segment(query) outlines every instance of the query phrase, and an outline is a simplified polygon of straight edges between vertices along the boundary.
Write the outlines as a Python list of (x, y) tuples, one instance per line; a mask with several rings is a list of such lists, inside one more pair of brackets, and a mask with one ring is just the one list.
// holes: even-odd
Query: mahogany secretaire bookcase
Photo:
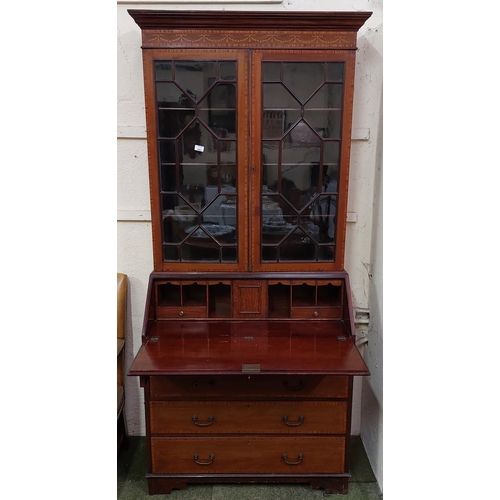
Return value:
[(294, 482), (346, 494), (349, 475), (349, 446), (353, 377), (370, 374), (356, 346), (349, 280), (344, 268), (344, 256), (354, 76), (357, 32), (372, 13), (360, 12), (283, 12), (173, 11), (128, 10), (142, 31), (142, 42), (154, 258), (154, 270), (150, 275), (142, 343), (128, 374), (139, 377), (145, 394), (149, 493), (168, 493), (189, 483)]

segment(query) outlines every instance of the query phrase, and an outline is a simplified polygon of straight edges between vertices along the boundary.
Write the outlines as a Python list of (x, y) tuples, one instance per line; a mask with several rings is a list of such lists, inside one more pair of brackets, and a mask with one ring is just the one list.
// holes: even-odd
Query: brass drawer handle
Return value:
[(180, 317), (184, 316), (184, 311), (181, 310), (179, 313), (179, 316), (182, 316)]
[(298, 457), (298, 461), (294, 462), (288, 461), (287, 458), (288, 458), (286, 453), (282, 455), (282, 460), (288, 465), (298, 465), (302, 463), (303, 459), (303, 454), (299, 454)]
[(212, 425), (214, 421), (214, 417), (213, 416), (209, 416), (208, 418), (208, 422), (204, 423), (198, 422), (198, 418), (197, 415), (193, 415), (192, 419), (194, 424), (201, 427), (206, 427)]
[(214, 386), (215, 384), (214, 380), (212, 379), (208, 380), (194, 380), (192, 384), (195, 388), (196, 387), (199, 385), (206, 384), (210, 386)]
[(194, 458), (194, 462), (199, 465), (210, 465), (213, 463), (215, 456), (214, 454), (210, 454), (209, 456), (209, 460), (207, 461), (201, 461), (197, 459), (199, 459), (199, 455), (197, 454), (195, 454), (193, 458)]
[(288, 418), (286, 415), (282, 417), (283, 422), (288, 426), (289, 426), (293, 427), (302, 425), (304, 421), (304, 416), (302, 415), (299, 416), (297, 422), (288, 422)]
[(283, 384), (285, 388), (286, 389), (290, 391), (298, 391), (302, 390), (305, 386), (305, 382), (304, 381), (300, 381), (298, 385), (294, 386), (290, 386), (288, 382), (289, 381), (284, 381)]

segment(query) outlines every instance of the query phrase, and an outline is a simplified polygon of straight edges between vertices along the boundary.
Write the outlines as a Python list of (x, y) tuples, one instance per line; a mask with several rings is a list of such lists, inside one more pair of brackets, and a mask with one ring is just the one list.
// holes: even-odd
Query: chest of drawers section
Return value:
[(272, 482), (277, 481), (308, 482), (329, 492), (342, 492), (348, 478), (347, 457), (350, 423), (351, 376), (293, 375), (259, 375), (173, 376), (150, 376), (146, 392), (150, 467), (148, 476), (150, 493), (165, 492), (192, 482), (236, 482), (243, 477), (254, 482)]

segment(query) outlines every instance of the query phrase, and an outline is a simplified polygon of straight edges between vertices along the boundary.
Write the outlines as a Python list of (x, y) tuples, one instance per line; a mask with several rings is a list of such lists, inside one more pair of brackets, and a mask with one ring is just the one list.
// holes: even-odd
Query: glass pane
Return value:
[(333, 261), (338, 185), (338, 165), (340, 153), (341, 113), (344, 63), (313, 62), (264, 62), (262, 68), (263, 79), (262, 164), (262, 260), (268, 262), (275, 261)]
[(307, 260), (312, 261), (316, 260), (316, 254), (317, 246), (305, 232), (299, 228), (289, 236), (285, 240), (280, 247), (280, 260), (285, 261), (302, 261)]
[(172, 61), (155, 61), (155, 80), (172, 80)]
[(200, 110), (200, 116), (216, 136), (226, 138), (234, 138), (236, 131), (236, 88), (235, 84), (230, 84), (222, 83), (214, 85), (205, 97), (200, 102), (199, 108)]
[(180, 132), (191, 124), (195, 115), (194, 111), (188, 111), (184, 109), (172, 109), (158, 108), (158, 127), (159, 137), (164, 138), (176, 138)]
[[(220, 246), (207, 236), (199, 238), (198, 235), (189, 238), (181, 245), (181, 255), (182, 261), (191, 262), (216, 262), (220, 261)], [(203, 231), (201, 231), (204, 235)]]
[(220, 204), (223, 221), (222, 224), (228, 226), (233, 226), (235, 229), (237, 226), (237, 213), (236, 196), (226, 195), (222, 197), (226, 198)]
[[(222, 163), (215, 166), (210, 166), (207, 170), (207, 184), (211, 186), (217, 186), (222, 185), (224, 191), (224, 188), (230, 189), (235, 189), (237, 182), (237, 166), (229, 163)], [(207, 203), (210, 201), (208, 199)]]
[(173, 164), (168, 164), (166, 165), (161, 165), (160, 170), (160, 174), (161, 190), (164, 192), (174, 192), (178, 189), (177, 182), (177, 174), (178, 174), (176, 166)]
[(156, 96), (158, 107), (159, 133), (158, 146), (160, 161), (160, 183), (162, 195), (164, 258), (168, 261), (205, 262), (235, 262), (237, 254), (237, 146), (236, 85), (237, 61), (155, 61), (155, 73), (157, 80), (170, 80), (156, 83)]
[[(185, 236), (185, 230), (200, 221), (199, 212), (201, 208), (197, 202), (192, 202), (187, 196), (165, 195), (162, 195), (162, 207), (164, 222), (168, 224), (170, 229), (165, 234), (164, 242), (181, 241)], [(165, 225), (164, 228), (168, 227)]]
[(207, 169), (201, 168), (197, 168), (198, 172), (188, 166), (185, 166), (184, 171), (186, 174), (184, 178), (184, 184), (180, 188), (180, 192), (187, 201), (195, 208), (200, 212), (205, 194), (205, 188), (203, 183), (201, 184), (189, 183), (185, 181), (188, 177), (187, 173), (188, 174), (192, 174), (193, 177), (200, 173), (200, 172), (205, 173)]
[(338, 163), (339, 159), (339, 142), (335, 141), (323, 141), (323, 145), (324, 149), (323, 154), (323, 159), (324, 163)]
[(290, 164), (282, 164), (281, 183), (281, 192), (283, 196), (297, 212), (302, 210), (309, 201), (311, 194), (311, 164), (308, 163)]
[(175, 243), (177, 244), (181, 242), (183, 238), (183, 234), (181, 232), (179, 228), (179, 223), (178, 219), (173, 210), (164, 212), (163, 227), (163, 239), (164, 243)]
[(182, 184), (177, 189), (193, 202), (196, 201), (201, 203), (201, 201), (204, 197), (204, 187), (207, 182), (207, 165), (202, 163), (184, 163), (186, 164), (181, 164), (180, 169), (182, 173)]
[[(278, 183), (278, 176), (279, 174), (278, 169), (278, 165), (274, 164), (263, 164), (263, 181), (264, 183), (262, 187), (263, 194), (268, 192), (271, 188)], [(266, 204), (266, 199), (264, 196), (263, 201), (265, 207)]]
[(327, 63), (327, 80), (330, 81), (338, 81), (342, 82), (343, 81), (344, 69), (344, 63), (338, 63), (331, 62)]
[(305, 221), (301, 221), (300, 227), (306, 235), (316, 242), (321, 242), (320, 232), (320, 228), (318, 224), (315, 223), (311, 220), (303, 220)]
[(263, 85), (263, 101), (264, 109), (300, 109), (300, 102), (291, 94), (289, 90), (279, 83), (267, 83)]
[[(262, 156), (263, 164), (272, 163), (278, 163), (280, 147), (280, 141), (263, 141), (263, 152)], [(264, 179), (264, 184), (268, 184), (267, 183)]]
[(194, 108), (194, 102), (191, 96), (182, 90), (173, 82), (156, 83), (156, 96), (159, 109), (160, 108)]
[(164, 260), (167, 261), (178, 261), (179, 259), (179, 246), (165, 245), (164, 248)]
[(261, 258), (263, 262), (268, 261), (272, 261), (276, 262), (278, 259), (278, 247), (276, 247), (262, 246), (262, 253)]
[(321, 142), (321, 136), (319, 132), (307, 122), (303, 120), (301, 120), (289, 131), (288, 135), (291, 143), (293, 143), (299, 146), (310, 145), (315, 145), (319, 146)]
[(174, 78), (181, 88), (190, 94), (195, 101), (201, 99), (208, 89), (211, 81), (215, 80), (216, 66), (216, 62), (212, 61), (174, 61)]
[(233, 224), (232, 226), (220, 224), (205, 224), (201, 226), (206, 232), (211, 237), (215, 240), (219, 242), (230, 243), (234, 243), (236, 234), (236, 228)]
[(219, 137), (226, 138), (234, 138), (236, 131), (236, 115), (235, 111), (208, 110), (207, 113), (207, 122), (210, 128), (215, 135)]
[(182, 152), (182, 161), (189, 163), (208, 163), (211, 161), (215, 163), (217, 160), (216, 156), (209, 154), (212, 149), (213, 139), (213, 135), (200, 122), (196, 120), (189, 125), (181, 134)]
[(285, 115), (285, 111), (278, 111), (264, 111), (263, 115), (262, 134), (263, 139), (273, 139), (280, 138), (284, 135)]
[(237, 248), (235, 247), (222, 247), (222, 262), (236, 262), (237, 260)]
[(280, 81), (281, 79), (280, 73), (281, 69), (281, 63), (277, 62), (263, 62), (263, 81)]
[(306, 104), (306, 108), (328, 109), (335, 108), (340, 108), (342, 103), (342, 95), (343, 85), (331, 83), (323, 85), (311, 98)]
[(159, 140), (158, 142), (159, 154), (161, 163), (175, 163), (176, 159), (176, 150), (179, 146), (178, 141), (173, 141)]
[(321, 246), (319, 247), (319, 251), (318, 260), (321, 261), (334, 261), (335, 257), (335, 246), (331, 245), (329, 246)]
[(193, 119), (195, 115), (194, 104), (186, 94), (180, 90), (178, 86), (173, 83), (158, 83), (156, 92), (158, 107), (158, 131), (160, 137), (172, 138), (177, 136), (181, 130), (185, 128)]
[(335, 228), (337, 205), (337, 195), (325, 195), (321, 194), (316, 200), (311, 207), (310, 214), (310, 219), (319, 229), (319, 234), (316, 240), (322, 242), (330, 242), (334, 240), (335, 234)]
[(179, 200), (173, 209), (163, 210), (164, 243), (179, 243), (183, 241), (188, 233), (187, 229), (191, 227), (199, 221), (197, 210), (183, 200)]
[(262, 212), (262, 218), (263, 234), (270, 234), (278, 227), (284, 228), (285, 222), (283, 215), (283, 211), (280, 205), (281, 201), (281, 197), (272, 195), (263, 197)]
[(306, 109), (304, 113), (304, 117), (310, 125), (316, 132), (322, 138), (340, 139), (341, 111), (339, 110), (310, 110)]
[(291, 131), (302, 118), (302, 113), (301, 109), (296, 109), (294, 110), (287, 110), (285, 113), (285, 130), (286, 134), (289, 138), (291, 141), (291, 139), (290, 135)]
[(305, 102), (325, 80), (324, 63), (310, 63), (299, 62), (295, 63), (283, 63), (283, 82), (290, 90), (301, 102)]
[(224, 241), (234, 241), (234, 238), (236, 229), (233, 227), (226, 226), (219, 224), (202, 224), (189, 227), (185, 230), (189, 235), (189, 240), (198, 240), (204, 243), (211, 243), (214, 241), (220, 242)]
[(282, 148), (283, 146), (282, 161), (285, 164), (289, 164), (312, 163), (319, 162), (320, 158), (320, 153), (321, 141), (314, 133), (307, 130), (299, 130), (296, 135), (291, 135), (290, 140), (283, 141)]
[[(286, 215), (288, 216), (278, 215), (267, 215), (263, 220), (262, 227), (263, 243), (269, 245), (269, 244), (278, 245), (297, 228), (296, 219), (294, 215)], [(282, 214), (281, 208), (278, 203), (276, 208), (272, 211), (274, 212), (278, 211)]]
[(235, 109), (236, 105), (236, 85), (233, 83), (218, 83), (213, 86), (205, 97), (199, 103), (201, 109), (205, 108), (212, 109)]
[(323, 181), (324, 191), (330, 193), (338, 193), (338, 165), (324, 165), (324, 171), (325, 173), (323, 177)]
[[(236, 163), (237, 153), (236, 148), (237, 146), (235, 141), (222, 141), (214, 140), (214, 145), (217, 151), (220, 153), (218, 157), (219, 159), (219, 164), (223, 164)], [(233, 179), (236, 179), (235, 175), (233, 175)]]
[(205, 190), (209, 197), (211, 198), (207, 200), (207, 203), (203, 210), (203, 221), (206, 223), (211, 223), (216, 224), (225, 225), (221, 205), (225, 201), (225, 197), (217, 194), (217, 190), (215, 186), (208, 186)]
[(205, 205), (202, 214), (204, 222), (226, 226), (231, 226), (236, 227), (237, 216), (236, 197), (236, 190), (231, 186), (222, 186), (220, 192), (218, 186), (207, 186), (205, 189)]
[(219, 69), (219, 79), (227, 81), (233, 80), (232, 81), (236, 80), (236, 61), (221, 61)]

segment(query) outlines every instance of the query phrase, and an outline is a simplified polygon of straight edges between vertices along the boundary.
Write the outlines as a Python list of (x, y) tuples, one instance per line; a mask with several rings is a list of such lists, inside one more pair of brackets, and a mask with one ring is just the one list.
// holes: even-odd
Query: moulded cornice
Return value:
[(148, 30), (210, 29), (253, 30), (305, 30), (320, 31), (325, 30), (358, 31), (365, 22), (372, 14), (372, 12), (347, 11), (331, 12), (301, 12), (297, 11), (289, 12), (235, 11), (180, 11), (158, 10), (141, 10), (129, 9), (128, 12), (142, 30)]

